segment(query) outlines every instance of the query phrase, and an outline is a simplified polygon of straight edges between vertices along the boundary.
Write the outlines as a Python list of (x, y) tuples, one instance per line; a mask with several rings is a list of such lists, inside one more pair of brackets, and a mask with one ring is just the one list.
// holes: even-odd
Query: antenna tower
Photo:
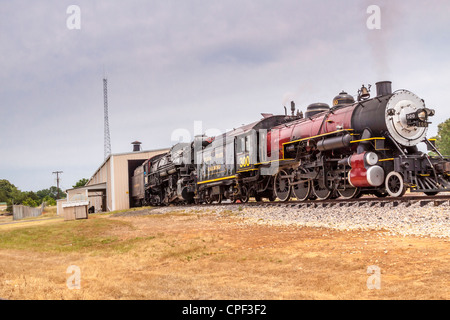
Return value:
[(107, 81), (106, 77), (103, 78), (104, 96), (104, 159), (106, 159), (111, 153), (110, 130), (109, 130), (108, 109), (107, 88)]

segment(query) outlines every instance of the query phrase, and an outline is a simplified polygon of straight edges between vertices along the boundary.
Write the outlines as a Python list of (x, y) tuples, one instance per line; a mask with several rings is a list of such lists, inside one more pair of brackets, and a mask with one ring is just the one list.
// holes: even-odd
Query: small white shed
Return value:
[(65, 222), (66, 221), (81, 219), (87, 219), (88, 217), (88, 211), (89, 201), (68, 201), (66, 202), (61, 204), (62, 209), (64, 218)]

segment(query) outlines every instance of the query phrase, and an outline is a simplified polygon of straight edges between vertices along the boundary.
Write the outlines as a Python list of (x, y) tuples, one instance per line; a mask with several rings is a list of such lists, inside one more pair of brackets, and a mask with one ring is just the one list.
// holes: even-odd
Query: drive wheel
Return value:
[(281, 201), (285, 201), (289, 200), (291, 193), (291, 187), (289, 184), (289, 178), (285, 177), (288, 175), (287, 174), (284, 170), (282, 170), (276, 174), (274, 178), (274, 187), (275, 193), (279, 200)]
[[(311, 181), (309, 180), (298, 184), (294, 184), (292, 187), (293, 193), (296, 198), (300, 201), (304, 201), (308, 199), (310, 195), (311, 191)], [(293, 178), (294, 183), (300, 181), (294, 178)], [(306, 170), (302, 169), (301, 168), (301, 172), (306, 173)]]
[(356, 187), (348, 187), (344, 189), (339, 189), (337, 190), (340, 197), (344, 199), (350, 199), (355, 198), (359, 195), (360, 191), (360, 188)]
[(314, 193), (318, 200), (326, 200), (330, 198), (333, 192), (333, 181), (331, 180), (327, 180), (327, 186), (325, 186), (322, 178), (320, 178), (313, 181), (313, 193)]
[(400, 197), (404, 195), (406, 191), (406, 187), (402, 176), (400, 173), (393, 171), (386, 176), (385, 183), (386, 190), (389, 195), (393, 197)]

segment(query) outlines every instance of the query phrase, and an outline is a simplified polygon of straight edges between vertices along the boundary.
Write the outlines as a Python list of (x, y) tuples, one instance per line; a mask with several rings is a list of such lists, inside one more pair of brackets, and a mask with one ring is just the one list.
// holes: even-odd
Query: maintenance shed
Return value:
[(95, 212), (104, 212), (128, 209), (131, 207), (130, 193), (131, 189), (131, 179), (135, 169), (139, 166), (146, 160), (156, 155), (169, 151), (169, 149), (156, 149), (158, 150), (138, 151), (124, 153), (110, 154), (107, 158), (94, 173), (85, 186), (66, 190), (68, 202), (85, 200), (89, 201), (89, 208)]

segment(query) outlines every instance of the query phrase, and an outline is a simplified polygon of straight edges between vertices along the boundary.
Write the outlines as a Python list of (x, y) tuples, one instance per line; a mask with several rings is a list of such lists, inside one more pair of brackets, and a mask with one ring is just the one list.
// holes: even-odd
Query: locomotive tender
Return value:
[[(295, 104), (291, 102), (292, 115), (262, 114), (264, 118), (216, 137), (196, 136), (193, 142), (177, 144), (167, 153), (149, 159), (136, 169), (132, 184), (139, 187), (132, 189), (132, 197), (136, 205), (157, 205), (175, 203), (219, 203), (224, 199), (247, 202), (251, 196), (257, 201), (264, 199), (287, 201), (292, 197), (301, 201), (317, 199), (322, 200), (339, 197), (345, 199), (356, 198), (363, 194), (371, 194), (381, 197), (388, 196), (401, 197), (408, 188), (411, 192), (424, 192), (427, 196), (450, 190), (450, 161), (441, 154), (426, 136), (430, 118), (434, 115), (434, 110), (427, 108), (423, 100), (408, 90), (391, 91), (391, 81), (376, 82), (376, 97), (370, 98), (370, 89), (363, 86), (358, 92), (357, 101), (344, 91), (335, 97), (331, 109), (326, 103), (315, 103), (308, 106), (304, 116), (299, 112), (295, 115)], [(428, 149), (437, 155), (431, 156), (418, 150), (418, 143), (425, 143)]]

